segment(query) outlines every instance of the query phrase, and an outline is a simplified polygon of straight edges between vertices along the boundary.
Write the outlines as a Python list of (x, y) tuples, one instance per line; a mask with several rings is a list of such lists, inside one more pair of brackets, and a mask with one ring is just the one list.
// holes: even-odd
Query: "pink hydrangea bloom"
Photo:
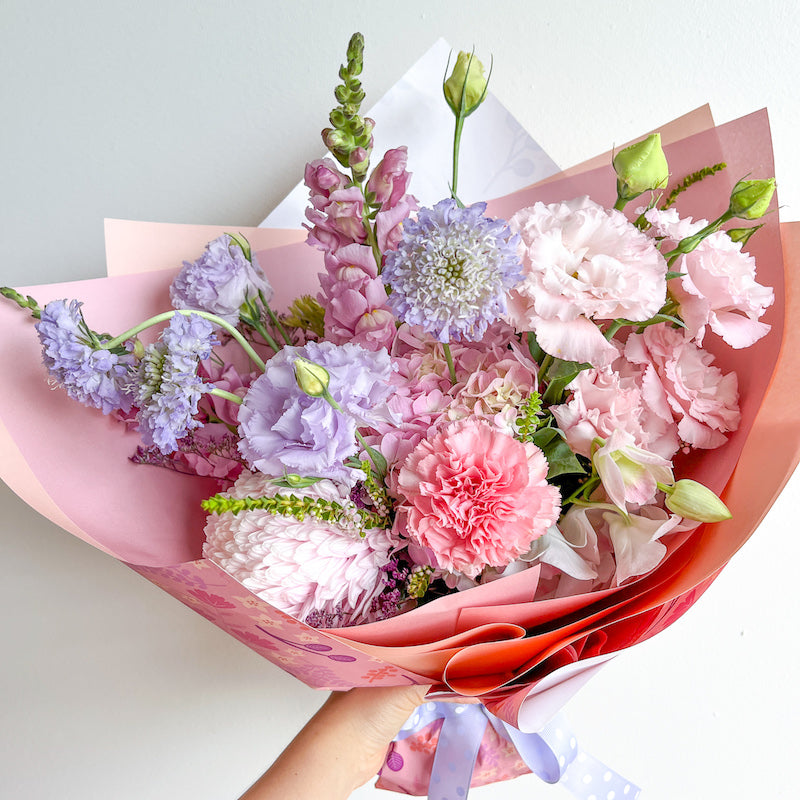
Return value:
[(708, 449), (718, 447), (726, 441), (725, 433), (735, 430), (739, 426), (738, 383), (736, 373), (723, 374), (720, 369), (712, 365), (713, 356), (686, 339), (681, 331), (662, 324), (646, 327), (642, 334), (630, 334), (625, 345), (625, 358), (633, 364), (643, 367), (641, 381), (644, 401), (655, 415), (666, 421), (677, 421), (678, 435), (682, 441), (694, 447)]
[(533, 445), (521, 443), (482, 420), (471, 418), (452, 424), (430, 439), (421, 441), (407, 459), (399, 473), (398, 483), (404, 499), (399, 512), (412, 539), (433, 552), (441, 568), (475, 577), (487, 566), (504, 567), (528, 550), (532, 541), (544, 534), (557, 518), (560, 510), (559, 491), (546, 482), (548, 466), (542, 451)]
[(533, 330), (541, 347), (553, 356), (567, 360), (590, 363), (596, 367), (607, 366), (619, 356), (616, 347), (606, 340), (594, 322), (619, 318), (641, 322), (655, 315), (664, 303), (666, 292), (666, 263), (651, 239), (638, 230), (618, 211), (606, 209), (585, 197), (566, 202), (547, 205), (540, 203), (515, 213), (509, 225), (521, 234), (524, 278), (510, 293), (509, 318), (518, 331)]
[(513, 435), (513, 424), (517, 417), (517, 408), (536, 390), (538, 366), (517, 347), (512, 344), (512, 348), (499, 351), (487, 350), (486, 359), (480, 368), (469, 373), (467, 379), (454, 388), (456, 395), (447, 413), (449, 419), (456, 420), (472, 416), (493, 421), (496, 426)]
[[(733, 348), (742, 348), (750, 346), (770, 330), (771, 326), (758, 320), (774, 301), (774, 290), (756, 283), (756, 260), (742, 249), (742, 244), (734, 242), (723, 232), (717, 232), (704, 239), (697, 248), (679, 259), (674, 266), (675, 271), (684, 273), (683, 277), (670, 281), (670, 294), (679, 304), (681, 317), (687, 327), (687, 335), (701, 346), (707, 326)], [(676, 210), (661, 211), (653, 209), (645, 214), (655, 235), (666, 238), (665, 247), (670, 248), (683, 238), (695, 233), (707, 225), (707, 220), (679, 219)]]
[[(265, 601), (299, 620), (304, 620), (313, 612), (338, 618), (346, 625), (365, 621), (372, 601), (383, 588), (382, 569), (388, 562), (394, 541), (388, 530), (368, 529), (363, 537), (354, 529), (308, 516), (301, 520), (260, 509), (209, 515), (205, 530), (204, 555)], [(244, 471), (227, 495), (236, 498), (270, 496), (289, 491), (277, 488), (269, 477)], [(349, 492), (328, 479), (303, 489), (293, 488), (289, 493), (301, 497), (319, 497), (344, 505), (349, 502)]]

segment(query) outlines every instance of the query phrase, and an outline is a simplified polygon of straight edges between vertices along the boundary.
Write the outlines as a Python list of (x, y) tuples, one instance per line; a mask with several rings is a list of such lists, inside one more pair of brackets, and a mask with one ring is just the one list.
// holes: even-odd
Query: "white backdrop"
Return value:
[[(369, 102), (381, 96), (438, 37), (496, 59), (491, 89), (562, 167), (580, 161), (709, 101), (719, 122), (769, 106), (783, 219), (800, 219), (800, 109), (796, 97), (800, 11), (794, 2), (602, 2), (359, 2), (157, 2), (5, 0), (0, 5), (2, 240), (0, 283), (14, 285), (103, 275), (102, 217), (239, 225), (256, 225), (300, 178), (305, 160), (321, 154), (318, 132), (326, 123), (338, 66), (351, 31), (362, 30), (368, 45), (364, 82)], [(0, 485), (0, 597), (3, 603), (0, 673), (0, 797), (30, 800), (169, 798), (173, 800), (233, 799), (267, 766), (323, 699), (119, 564), (52, 526)], [(649, 799), (796, 797), (790, 766), (795, 758), (794, 721), (799, 699), (796, 677), (798, 612), (793, 569), (800, 561), (794, 503), (800, 500), (800, 484), (795, 478), (761, 528), (692, 611), (669, 630), (611, 663), (567, 708), (583, 746), (643, 787)], [(472, 792), (475, 799), (566, 798), (566, 793), (529, 777)], [(362, 799), (389, 796), (368, 787), (356, 793)]]

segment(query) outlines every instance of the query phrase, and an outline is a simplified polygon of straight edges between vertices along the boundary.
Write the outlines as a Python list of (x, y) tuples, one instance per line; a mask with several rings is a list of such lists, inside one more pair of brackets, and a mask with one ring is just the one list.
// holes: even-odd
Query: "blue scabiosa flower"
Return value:
[(483, 214), (487, 204), (477, 203), (468, 208), (459, 208), (455, 200), (445, 199), (436, 204), (433, 209), (420, 209), (417, 220), (406, 222), (398, 249), (387, 253), (382, 279), (392, 289), (387, 302), (398, 318), (412, 325), (419, 325), (442, 342), (457, 340), (478, 341), (489, 325), (507, 311), (506, 292), (522, 279), (521, 263), (517, 253), (518, 236), (509, 230), (504, 220), (487, 218)]
[(177, 449), (177, 441), (201, 424), (194, 418), (201, 395), (213, 386), (203, 383), (197, 374), (198, 361), (208, 357), (216, 341), (211, 323), (196, 315), (176, 314), (164, 330), (160, 341), (147, 347), (138, 369), (136, 405), (140, 408), (137, 417), (139, 430), (146, 445), (154, 445), (167, 455)]
[(239, 309), (245, 301), (257, 298), (260, 291), (268, 303), (274, 291), (254, 256), (244, 252), (241, 245), (227, 233), (208, 243), (202, 256), (196, 262), (186, 262), (169, 289), (173, 308), (203, 310), (218, 315), (234, 326), (239, 321)]
[(40, 321), (35, 325), (43, 348), (43, 362), (50, 373), (66, 391), (70, 397), (86, 405), (100, 409), (105, 415), (115, 410), (130, 411), (133, 399), (129, 389), (130, 371), (135, 357), (123, 347), (117, 348), (113, 351), (101, 348), (103, 338), (89, 329), (80, 310), (82, 304), (77, 301), (56, 300), (47, 304), (42, 311)]

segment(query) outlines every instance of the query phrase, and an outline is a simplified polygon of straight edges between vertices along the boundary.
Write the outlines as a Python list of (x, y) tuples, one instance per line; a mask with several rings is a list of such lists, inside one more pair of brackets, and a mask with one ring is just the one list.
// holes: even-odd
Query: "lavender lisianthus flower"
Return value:
[(146, 446), (154, 445), (165, 454), (177, 450), (177, 441), (201, 424), (194, 418), (201, 395), (212, 387), (197, 376), (198, 359), (208, 358), (216, 341), (210, 322), (196, 315), (175, 314), (163, 332), (160, 341), (147, 347), (138, 368), (136, 405), (140, 408), (137, 417), (139, 431)]
[(55, 300), (49, 303), (42, 309), (40, 321), (35, 325), (43, 348), (43, 362), (50, 373), (64, 388), (70, 397), (86, 405), (100, 409), (105, 415), (115, 410), (130, 411), (133, 399), (129, 386), (129, 375), (134, 359), (133, 355), (120, 347), (113, 351), (101, 348), (102, 339), (88, 328), (80, 310), (82, 304), (78, 301)]
[[(370, 425), (389, 418), (385, 402), (392, 392), (388, 382), (394, 367), (386, 350), (368, 351), (356, 344), (335, 345), (329, 342), (309, 342), (303, 348), (285, 347), (267, 363), (265, 372), (252, 384), (239, 411), (240, 450), (252, 468), (268, 475), (297, 474), (330, 478), (345, 483), (353, 483), (353, 471), (342, 463), (357, 452), (355, 433), (357, 425)], [(325, 368), (330, 377), (327, 391), (343, 410), (338, 412), (323, 397), (310, 397), (298, 386), (293, 365), (298, 356)]]
[(419, 325), (442, 342), (457, 340), (478, 341), (489, 325), (506, 312), (506, 292), (523, 277), (517, 249), (519, 238), (508, 229), (504, 220), (484, 217), (486, 203), (477, 203), (467, 208), (460, 208), (454, 199), (444, 199), (430, 209), (420, 209), (417, 220), (405, 223), (401, 240), (396, 250), (387, 253), (382, 278), (391, 288), (388, 304), (398, 317), (409, 324)]
[(254, 256), (249, 261), (239, 245), (227, 233), (208, 243), (202, 256), (195, 262), (184, 262), (182, 269), (170, 287), (171, 300), (174, 308), (201, 310), (216, 314), (234, 326), (239, 320), (239, 309), (246, 300), (256, 298), (260, 291), (268, 303), (274, 291)]

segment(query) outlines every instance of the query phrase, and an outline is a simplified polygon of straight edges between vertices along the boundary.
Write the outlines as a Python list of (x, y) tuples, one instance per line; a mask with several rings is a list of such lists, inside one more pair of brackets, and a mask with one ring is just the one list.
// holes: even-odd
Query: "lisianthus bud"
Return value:
[(753, 234), (763, 226), (763, 222), (762, 224), (750, 227), (736, 228), (728, 229), (726, 232), (731, 240), (736, 243), (741, 243), (743, 247), (745, 246)]
[(685, 518), (705, 523), (718, 522), (732, 517), (731, 512), (718, 496), (704, 485), (689, 479), (681, 479), (670, 487), (659, 486), (666, 494), (665, 506), (671, 511)]
[(729, 213), (738, 218), (754, 220), (760, 218), (766, 213), (775, 190), (775, 178), (764, 180), (749, 180), (739, 181), (734, 187), (730, 198)]
[[(483, 102), (487, 86), (487, 79), (484, 75), (484, 66), (473, 54), (460, 51), (450, 77), (443, 84), (444, 95), (449, 106), (456, 116), (463, 113), (464, 117), (470, 114)], [(463, 96), (463, 110), (462, 107), (462, 94)]]
[(330, 378), (328, 371), (320, 365), (299, 357), (294, 360), (293, 365), (296, 379), (299, 386), (303, 392), (312, 397), (320, 397), (324, 395), (329, 384)]
[(668, 164), (661, 146), (661, 138), (658, 132), (618, 152), (613, 159), (613, 166), (617, 175), (617, 192), (620, 199), (627, 201), (633, 199), (646, 191), (664, 188), (667, 184), (669, 176)]

